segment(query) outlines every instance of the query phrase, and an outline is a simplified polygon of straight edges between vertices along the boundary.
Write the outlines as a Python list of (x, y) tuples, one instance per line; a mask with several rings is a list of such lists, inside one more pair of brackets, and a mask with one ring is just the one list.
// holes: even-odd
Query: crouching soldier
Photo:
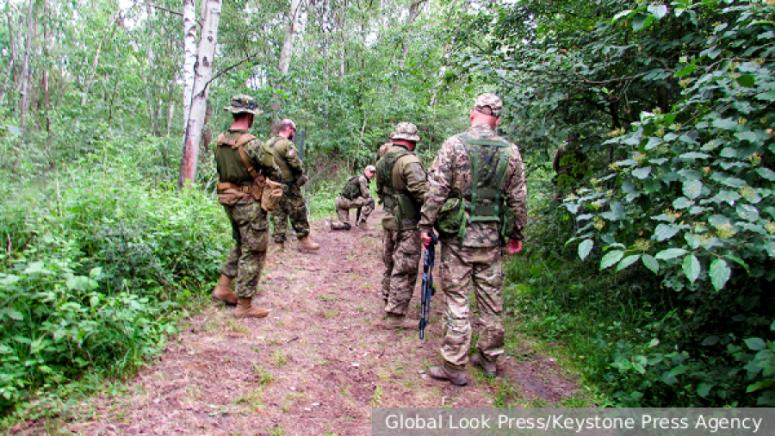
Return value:
[(343, 190), (337, 198), (335, 203), (338, 221), (331, 223), (331, 230), (350, 230), (351, 226), (349, 221), (350, 209), (357, 209), (355, 226), (365, 224), (368, 217), (373, 211), (375, 207), (375, 203), (370, 193), (369, 185), (376, 173), (376, 168), (370, 164), (364, 170), (362, 175), (356, 176), (349, 178)]

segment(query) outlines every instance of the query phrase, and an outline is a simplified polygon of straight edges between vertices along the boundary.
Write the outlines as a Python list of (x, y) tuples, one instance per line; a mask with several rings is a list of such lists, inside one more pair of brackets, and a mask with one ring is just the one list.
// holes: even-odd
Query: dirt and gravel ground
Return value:
[[(486, 380), (476, 368), (468, 368), (474, 382), (463, 388), (435, 381), (425, 374), (428, 367), (438, 361), (443, 297), (438, 292), (433, 302), (432, 322), (422, 343), (414, 331), (389, 331), (377, 326), (383, 314), (379, 289), (381, 277), (381, 233), (378, 214), (370, 220), (370, 229), (328, 233), (320, 222), (314, 225), (313, 234), (322, 247), (318, 254), (300, 254), (291, 242), (282, 257), (271, 251), (261, 284), (261, 297), (257, 303), (273, 310), (267, 319), (235, 320), (230, 308), (214, 305), (188, 321), (188, 328), (171, 342), (160, 358), (129, 381), (126, 394), (88, 399), (76, 419), (62, 423), (58, 430), (88, 434), (304, 434), (369, 435), (372, 407), (461, 407), (511, 404), (552, 404), (571, 396), (577, 385), (550, 359), (530, 352), (506, 359), (503, 379)], [(419, 285), (413, 300), (411, 317), (419, 317)], [(21, 432), (34, 434), (47, 424), (36, 423)]]

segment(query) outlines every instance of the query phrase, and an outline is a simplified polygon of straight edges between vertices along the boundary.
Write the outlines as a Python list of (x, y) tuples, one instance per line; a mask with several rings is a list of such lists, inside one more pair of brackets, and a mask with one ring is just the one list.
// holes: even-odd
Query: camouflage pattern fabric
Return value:
[(421, 247), (418, 230), (405, 230), (397, 231), (385, 230), (383, 236), (383, 260), (385, 267), (382, 284), (382, 296), (386, 304), (385, 312), (402, 317), (406, 314), (417, 281), (419, 265), (421, 254)]
[(494, 116), (499, 117), (502, 109), (502, 100), (496, 95), (492, 93), (485, 93), (478, 96), (475, 101), (474, 109), (485, 114)]
[[(430, 187), (421, 212), (422, 216), (419, 225), (422, 230), (431, 231), (437, 218), (439, 210), (450, 195), (455, 193), (464, 194), (470, 190), (471, 180), (471, 168), (469, 158), (460, 134), (445, 140), (429, 171)], [(512, 155), (507, 168), (503, 187), (505, 207), (511, 210), (515, 220), (512, 232), (508, 237), (517, 240), (523, 240), (522, 230), (525, 226), (527, 218), (527, 191), (524, 174), (524, 166), (517, 146), (512, 144)], [(495, 247), (500, 245), (499, 224), (492, 222), (471, 223), (467, 228), (465, 238), (462, 245), (466, 247)], [(497, 139), (508, 142), (487, 125), (475, 125), (465, 132), (473, 138)]]
[(335, 203), (338, 221), (331, 224), (333, 230), (349, 230), (351, 227), (349, 219), (350, 209), (361, 209), (361, 218), (364, 222), (375, 209), (375, 203), (371, 196), (369, 188), (369, 181), (365, 175), (359, 175), (358, 180), (360, 195), (354, 199), (350, 200), (341, 195), (337, 197)]
[(503, 303), (501, 292), (503, 277), (500, 247), (465, 247), (453, 241), (442, 244), (440, 269), (442, 286), (446, 301), (445, 326), (445, 336), (441, 348), (441, 354), (445, 361), (456, 367), (462, 367), (468, 363), (468, 353), (471, 341), (471, 325), (468, 301), (469, 293), (473, 287), (479, 313), (479, 336), (477, 348), (488, 360), (495, 361), (499, 355), (503, 354), (504, 334), (501, 318)]
[(286, 241), (287, 223), (289, 219), (296, 234), (299, 239), (307, 236), (310, 232), (310, 227), (308, 219), (307, 209), (302, 192), (300, 187), (293, 185), (284, 194), (277, 208), (271, 213), (272, 221), (274, 228), (274, 242), (282, 242)]
[(266, 212), (262, 209), (259, 202), (252, 202), (224, 207), (231, 223), (235, 244), (221, 270), (223, 274), (235, 280), (235, 294), (241, 298), (250, 298), (256, 294), (261, 271), (265, 262), (268, 240)]
[(267, 147), (272, 151), (276, 163), (279, 168), (281, 175), (280, 181), (286, 184), (296, 184), (297, 180), (303, 175), (303, 163), (299, 157), (295, 146), (293, 142), (281, 136), (275, 136), (267, 141)]

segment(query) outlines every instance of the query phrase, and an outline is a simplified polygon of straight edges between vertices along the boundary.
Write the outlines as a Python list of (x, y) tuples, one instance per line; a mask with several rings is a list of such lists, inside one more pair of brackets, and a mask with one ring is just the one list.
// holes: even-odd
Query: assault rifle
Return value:
[(426, 251), (423, 261), (423, 269), (421, 291), (421, 309), (419, 325), (419, 338), (423, 341), (425, 328), (427, 326), (430, 313), (430, 307), (431, 299), (435, 291), (433, 284), (433, 278), (432, 273), (435, 261), (435, 245), (438, 240), (437, 235), (431, 231), (432, 242)]

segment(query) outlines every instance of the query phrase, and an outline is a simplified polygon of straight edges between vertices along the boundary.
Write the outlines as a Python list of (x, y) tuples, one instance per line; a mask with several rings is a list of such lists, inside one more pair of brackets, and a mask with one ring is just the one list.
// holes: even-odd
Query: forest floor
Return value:
[[(300, 254), (294, 242), (288, 243), (282, 257), (271, 247), (256, 304), (273, 310), (265, 319), (236, 320), (228, 307), (214, 304), (188, 320), (182, 333), (172, 339), (161, 356), (128, 381), (123, 394), (99, 395), (84, 400), (73, 413), (55, 420), (22, 423), (10, 431), (23, 433), (62, 432), (97, 434), (152, 433), (157, 434), (316, 434), (369, 435), (372, 407), (473, 407), (553, 405), (574, 395), (578, 383), (552, 359), (526, 349), (506, 358), (502, 377), (490, 381), (476, 368), (467, 369), (473, 382), (463, 388), (432, 380), (426, 373), (428, 368), (439, 361), (438, 350), (441, 341), (443, 296), (437, 292), (425, 341), (419, 341), (416, 330), (398, 331), (378, 327), (383, 315), (380, 288), (382, 270), (380, 214), (374, 214), (367, 229), (355, 229), (349, 232), (328, 232), (322, 222), (313, 224), (313, 236), (322, 246), (318, 254)], [(419, 317), (419, 283), (411, 305), (410, 317)]]

